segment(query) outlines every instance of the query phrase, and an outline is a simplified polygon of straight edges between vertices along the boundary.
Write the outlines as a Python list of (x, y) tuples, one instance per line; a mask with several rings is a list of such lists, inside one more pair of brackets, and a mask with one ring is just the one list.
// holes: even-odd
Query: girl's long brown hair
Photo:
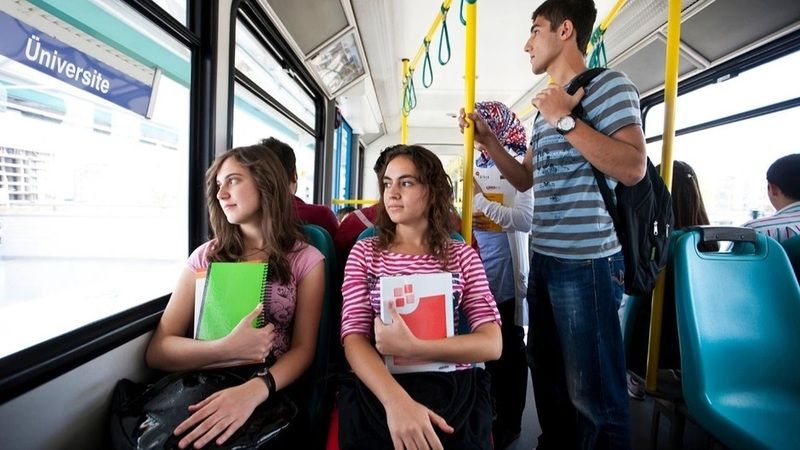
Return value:
[(396, 225), (390, 218), (385, 208), (384, 197), (385, 187), (383, 181), (388, 164), (393, 159), (400, 156), (404, 156), (410, 159), (416, 168), (419, 181), (427, 190), (427, 217), (429, 224), (425, 238), (426, 243), (431, 254), (441, 263), (442, 267), (446, 267), (449, 259), (448, 246), (451, 239), (450, 233), (453, 217), (456, 213), (452, 204), (453, 192), (452, 184), (439, 159), (433, 152), (421, 146), (413, 145), (398, 145), (387, 152), (385, 162), (378, 175), (380, 197), (378, 202), (377, 215), (375, 224), (378, 238), (378, 248), (385, 250), (394, 242), (396, 231)]
[[(710, 222), (705, 207), (699, 185), (699, 181), (693, 168), (683, 161), (674, 160), (673, 163), (673, 177), (671, 190), (673, 210), (675, 218), (674, 228), (677, 229), (690, 226), (699, 225), (708, 225)], [(660, 171), (660, 164), (656, 169)]]
[(291, 282), (291, 270), (288, 257), (298, 241), (305, 241), (301, 225), (296, 219), (287, 176), (278, 159), (272, 151), (262, 144), (231, 149), (218, 157), (206, 173), (206, 192), (210, 223), (216, 243), (208, 254), (208, 261), (241, 261), (244, 257), (244, 239), (239, 226), (229, 223), (216, 196), (219, 189), (216, 178), (222, 164), (229, 158), (234, 158), (250, 172), (259, 193), (261, 220), (260, 227), (264, 245), (262, 249), (268, 256), (270, 279), (283, 284)]

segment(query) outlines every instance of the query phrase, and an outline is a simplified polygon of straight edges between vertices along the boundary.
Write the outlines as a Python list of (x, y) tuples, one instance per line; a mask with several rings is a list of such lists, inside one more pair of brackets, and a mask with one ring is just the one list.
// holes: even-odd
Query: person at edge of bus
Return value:
[[(609, 186), (634, 185), (645, 176), (646, 156), (637, 89), (624, 74), (609, 69), (571, 97), (564, 87), (586, 69), (584, 54), (597, 13), (592, 0), (546, 0), (533, 12), (530, 35), (523, 49), (529, 55), (533, 73), (550, 75), (552, 82), (531, 100), (539, 112), (532, 129), (531, 146), (522, 164), (509, 155), (477, 113), (469, 114), (475, 126), (475, 141), (489, 152), (501, 173), (520, 191), (534, 188), (534, 211), (530, 278), (528, 284), (529, 318), (528, 355), (540, 428), (538, 449), (599, 448), (629, 449), (631, 445), (625, 361), (618, 312), (623, 292), (624, 263), (619, 242), (590, 167), (590, 163), (606, 175)], [(585, 107), (584, 117), (574, 117), (570, 114), (579, 101)], [(462, 111), (458, 121), (461, 127), (469, 126)]]
[[(423, 146), (398, 146), (386, 154), (386, 163), (380, 174), (380, 196), (376, 223), (377, 235), (357, 242), (352, 249), (345, 268), (341, 334), (346, 356), (353, 371), (341, 377), (338, 396), (339, 414), (339, 444), (341, 449), (491, 449), (492, 412), (489, 374), (483, 369), (471, 365), (499, 358), (502, 345), (499, 314), (478, 255), (472, 248), (450, 237), (453, 187), (438, 157)], [(440, 339), (424, 340), (415, 337), (390, 302), (387, 306), (394, 321), (386, 326), (380, 318), (380, 277), (451, 272), (455, 325), (458, 330), (459, 311), (470, 327), (471, 333)], [(393, 356), (421, 360), (455, 363), (456, 370), (447, 372), (420, 372), (392, 375), (381, 356)]]
[[(523, 326), (527, 325), (526, 291), (529, 270), (528, 247), (528, 233), (531, 228), (533, 213), (532, 189), (519, 193), (498, 171), (490, 155), (477, 145), (477, 155), (474, 166), (475, 177), (473, 207), (473, 227), (481, 249), (481, 256), (486, 272), (491, 292), (496, 300), (502, 321), (501, 329), (503, 348), (500, 360), (486, 363), (486, 368), (492, 378), (492, 393), (496, 414), (493, 430), (495, 449), (504, 449), (519, 437), (526, 398), (528, 380)], [(486, 122), (505, 149), (518, 161), (523, 160), (527, 146), (525, 129), (515, 114), (502, 102), (491, 101), (475, 103), (475, 109)]]
[[(376, 219), (378, 204), (375, 204), (356, 210), (342, 221), (333, 240), (336, 251), (337, 261), (341, 262), (340, 266), (342, 269), (351, 249), (356, 242), (360, 234), (366, 229), (373, 226)], [(378, 177), (385, 163), (387, 153), (400, 145), (385, 147), (380, 153), (373, 167), (374, 172)], [(454, 211), (452, 230), (460, 232), (461, 228), (461, 217)], [(472, 239), (472, 248), (477, 252), (479, 252), (477, 239)]]
[(273, 137), (261, 140), (260, 144), (273, 151), (278, 157), (285, 171), (290, 183), (290, 193), (293, 198), (295, 211), (298, 219), (305, 223), (315, 224), (320, 226), (327, 231), (333, 239), (338, 231), (339, 222), (331, 209), (326, 206), (306, 203), (300, 198), (296, 194), (298, 186), (297, 182), (298, 178), (298, 173), (296, 167), (296, 157), (292, 148), (287, 144)]
[[(206, 173), (207, 204), (214, 238), (198, 247), (191, 255), (147, 348), (146, 361), (151, 368), (168, 371), (198, 370), (240, 360), (263, 361), (271, 352), (278, 359), (265, 373), (262, 364), (236, 367), (250, 378), (240, 385), (219, 391), (189, 408), (190, 416), (173, 430), (176, 437), (185, 433), (179, 442), (179, 448), (199, 448), (213, 441), (219, 446), (245, 423), (258, 405), (266, 401), (272, 393), (287, 388), (309, 368), (313, 360), (322, 304), (324, 280), (324, 256), (314, 247), (305, 242), (301, 225), (293, 216), (288, 181), (277, 157), (262, 145), (234, 148), (218, 157)], [(197, 272), (205, 270), (214, 261), (251, 261), (268, 262), (270, 272), (268, 317), (273, 319), (263, 328), (252, 328), (251, 323), (261, 312), (262, 304), (248, 314), (228, 336), (217, 340), (201, 341), (186, 337), (194, 317), (195, 280)]]
[(753, 219), (742, 226), (755, 229), (756, 231), (781, 242), (795, 236), (800, 235), (800, 154), (796, 153), (781, 157), (770, 166), (767, 171), (767, 192), (770, 203), (776, 210), (775, 215)]

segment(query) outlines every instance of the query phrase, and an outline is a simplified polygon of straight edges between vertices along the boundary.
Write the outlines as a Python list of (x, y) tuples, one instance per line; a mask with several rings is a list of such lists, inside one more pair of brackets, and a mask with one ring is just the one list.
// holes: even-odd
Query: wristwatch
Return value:
[(574, 129), (576, 125), (576, 121), (574, 116), (570, 114), (562, 117), (557, 121), (555, 126), (556, 130), (559, 134), (564, 135), (568, 133)]
[(275, 381), (272, 375), (266, 366), (260, 369), (255, 373), (254, 377), (258, 377), (262, 379), (266, 385), (268, 390), (269, 397), (271, 397), (275, 394), (276, 390), (276, 386)]

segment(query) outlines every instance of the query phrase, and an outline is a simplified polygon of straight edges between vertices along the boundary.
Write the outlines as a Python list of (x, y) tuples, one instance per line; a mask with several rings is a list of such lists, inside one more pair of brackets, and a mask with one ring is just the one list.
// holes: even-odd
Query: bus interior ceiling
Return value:
[[(402, 58), (413, 58), (439, 7), (439, 2), (426, 0), (397, 1), (387, 0), (320, 1), (266, 0), (273, 14), (296, 49), (314, 54), (314, 42), (326, 43), (342, 33), (338, 30), (331, 31), (329, 14), (308, 14), (313, 3), (315, 11), (342, 11), (346, 23), (358, 33), (367, 64), (367, 76), (336, 96), (343, 114), (367, 145), (366, 167), (370, 166), (382, 148), (399, 142), (400, 113), (402, 100)], [(800, 3), (792, 0), (768, 0), (761, 2), (742, 0), (683, 0), (679, 80), (690, 77), (800, 28)], [(528, 112), (521, 120), (531, 119), (530, 99), (547, 84), (547, 77), (531, 73), (523, 48), (530, 26), (530, 15), (538, 3), (524, 0), (509, 0), (501, 2), (480, 2), (478, 10), (476, 101), (497, 100), (506, 103), (516, 112)], [(414, 76), (418, 107), (409, 114), (409, 141), (437, 146), (439, 154), (459, 154), (463, 144), (454, 116), (463, 105), (463, 78), (464, 56), (463, 27), (458, 20), (459, 1), (454, 1), (447, 16), (452, 57), (443, 68), (438, 62), (440, 33), (435, 33), (429, 48), (433, 67), (433, 82), (429, 88), (422, 87), (422, 63), (418, 64)], [(625, 72), (638, 87), (643, 98), (661, 90), (663, 86), (666, 44), (667, 2), (662, 0), (633, 0), (626, 3), (604, 35), (609, 67)], [(614, 4), (615, 0), (598, 0), (598, 23)], [(372, 180), (365, 176), (365, 192), (373, 192)]]

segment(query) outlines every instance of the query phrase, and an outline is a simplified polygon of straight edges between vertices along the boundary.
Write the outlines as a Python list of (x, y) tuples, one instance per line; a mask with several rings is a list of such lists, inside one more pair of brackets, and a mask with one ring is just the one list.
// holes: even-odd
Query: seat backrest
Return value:
[(783, 241), (781, 244), (786, 252), (792, 265), (796, 278), (800, 281), (800, 235), (799, 235)]
[[(682, 381), (685, 400), (691, 414), (707, 429), (719, 437), (722, 429), (727, 439), (748, 439), (746, 434), (738, 436), (718, 413), (721, 407), (745, 400), (743, 394), (768, 390), (772, 392), (800, 392), (800, 341), (798, 333), (800, 326), (800, 292), (786, 254), (777, 242), (750, 229), (738, 228), (698, 227), (688, 231), (674, 242), (674, 283), (682, 366)], [(700, 252), (697, 246), (705, 240), (732, 241), (736, 243), (730, 252)]]
[[(360, 233), (357, 240), (361, 240), (366, 238), (376, 236), (376, 230), (374, 226), (370, 226)], [(455, 231), (451, 231), (451, 238), (461, 242), (465, 242), (465, 240), (461, 234)]]
[(332, 385), (329, 374), (331, 347), (332, 320), (336, 320), (331, 314), (332, 277), (336, 263), (334, 245), (331, 237), (326, 230), (319, 226), (311, 224), (303, 225), (305, 235), (309, 243), (319, 250), (325, 257), (325, 284), (315, 356), (311, 366), (299, 382), (298, 391), (302, 392), (307, 401), (300, 407), (301, 413), (307, 413), (308, 428), (321, 435), (326, 426), (330, 403), (329, 389)]

